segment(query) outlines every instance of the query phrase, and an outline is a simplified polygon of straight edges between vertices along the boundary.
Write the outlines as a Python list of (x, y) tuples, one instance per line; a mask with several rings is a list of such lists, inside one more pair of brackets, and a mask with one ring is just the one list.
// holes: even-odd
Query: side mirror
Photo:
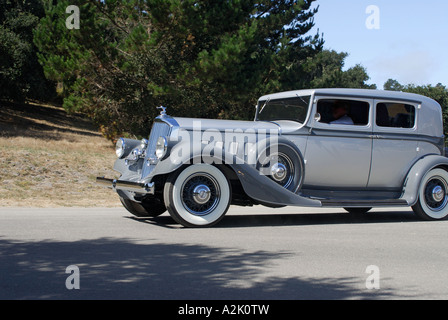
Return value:
[(316, 113), (314, 116), (314, 120), (317, 122), (319, 122), (321, 120), (321, 116), (320, 113)]

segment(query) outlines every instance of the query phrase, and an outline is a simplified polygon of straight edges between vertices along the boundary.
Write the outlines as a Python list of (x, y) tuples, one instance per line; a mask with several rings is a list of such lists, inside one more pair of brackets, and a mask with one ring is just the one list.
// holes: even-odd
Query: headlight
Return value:
[(116, 145), (116, 149), (115, 151), (118, 158), (121, 158), (124, 154), (126, 145), (125, 144), (125, 140), (123, 138), (119, 138), (117, 141)]
[(167, 151), (168, 143), (166, 137), (162, 136), (158, 138), (156, 145), (155, 155), (159, 160), (163, 158), (165, 155)]

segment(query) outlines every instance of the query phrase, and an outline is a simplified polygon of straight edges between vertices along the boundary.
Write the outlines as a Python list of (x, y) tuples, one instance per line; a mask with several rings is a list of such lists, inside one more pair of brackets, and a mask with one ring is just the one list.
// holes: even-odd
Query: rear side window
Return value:
[(378, 103), (376, 107), (376, 122), (377, 126), (385, 127), (402, 128), (413, 128), (415, 124), (415, 107), (412, 105), (401, 103), (395, 103)]
[(370, 106), (368, 102), (363, 101), (339, 99), (320, 99), (317, 104), (317, 112), (320, 116), (320, 121), (321, 123), (366, 126), (369, 122), (369, 112)]

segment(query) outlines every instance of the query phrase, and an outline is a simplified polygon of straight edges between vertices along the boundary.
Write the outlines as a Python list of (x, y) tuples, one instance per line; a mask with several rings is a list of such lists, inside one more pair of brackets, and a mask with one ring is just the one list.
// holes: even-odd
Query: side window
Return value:
[(369, 110), (370, 106), (368, 102), (362, 101), (338, 99), (320, 99), (317, 104), (317, 113), (320, 114), (320, 123), (349, 125), (366, 126), (369, 122)]
[(260, 101), (259, 111), (257, 115), (257, 120), (265, 121), (286, 120), (298, 121), (299, 122), (304, 123), (306, 119), (309, 107), (311, 96), (296, 96), (298, 97), (280, 99), (274, 100)]
[(377, 126), (385, 127), (404, 128), (413, 128), (415, 123), (415, 107), (412, 105), (401, 103), (392, 103), (378, 103), (376, 107), (376, 122)]

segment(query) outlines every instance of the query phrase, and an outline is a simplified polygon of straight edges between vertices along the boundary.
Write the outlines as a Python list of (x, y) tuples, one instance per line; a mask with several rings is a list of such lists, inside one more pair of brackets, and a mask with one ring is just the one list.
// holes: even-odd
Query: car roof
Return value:
[(292, 97), (299, 95), (300, 96), (306, 95), (333, 96), (342, 96), (352, 98), (386, 99), (406, 101), (422, 104), (425, 103), (433, 104), (435, 101), (427, 97), (417, 94), (397, 91), (393, 91), (370, 89), (360, 89), (338, 88), (320, 88), (318, 89), (312, 89), (288, 91), (265, 95), (259, 98), (259, 101), (263, 101), (269, 99), (278, 99)]
[(430, 98), (421, 95), (410, 93), (396, 91), (392, 91), (369, 89), (328, 88), (330, 89), (312, 89), (289, 91), (276, 93), (263, 96), (259, 98), (259, 101), (265, 101), (269, 99), (277, 99), (292, 98), (298, 96), (310, 96), (326, 97), (324, 96), (332, 97), (368, 99), (384, 100), (413, 103), (420, 105), (423, 112), (419, 112), (418, 125), (420, 134), (426, 134), (430, 136), (443, 136), (443, 131), (442, 108), (438, 102)]

